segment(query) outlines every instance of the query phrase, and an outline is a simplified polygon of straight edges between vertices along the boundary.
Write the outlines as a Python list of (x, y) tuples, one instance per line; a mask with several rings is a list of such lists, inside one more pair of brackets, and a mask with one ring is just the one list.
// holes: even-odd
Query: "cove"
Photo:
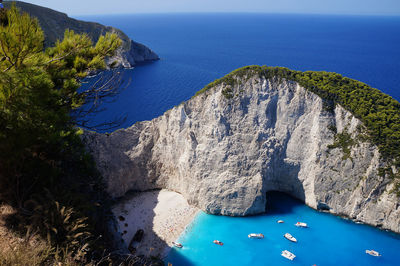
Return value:
[[(267, 214), (247, 217), (236, 217), (218, 216), (200, 213), (188, 228), (186, 232), (180, 236), (179, 241), (185, 246), (181, 249), (173, 248), (165, 260), (165, 264), (198, 266), (207, 265), (344, 265), (398, 265), (399, 261), (398, 254), (400, 247), (400, 235), (380, 230), (367, 225), (363, 225), (326, 213), (319, 212), (305, 205), (301, 202), (283, 193), (277, 192), (268, 192)], [(287, 249), (297, 256), (292, 262), (280, 255), (281, 251)], [(365, 253), (365, 249), (374, 249), (381, 253), (383, 257), (373, 257)], [(250, 239), (246, 236), (250, 233), (264, 233), (265, 239)], [(292, 243), (282, 236), (288, 232), (298, 239), (298, 243)], [(308, 223), (309, 228), (299, 228), (294, 225), (298, 220)], [(225, 245), (219, 246), (211, 243), (215, 239), (222, 241)], [(278, 224), (277, 220), (284, 220), (284, 224)]]
[[(333, 16), (305, 15), (225, 14), (155, 14), (151, 15), (128, 15), (89, 17), (83, 19), (97, 21), (120, 28), (132, 38), (147, 45), (160, 55), (160, 61), (124, 71), (124, 80), (132, 80), (127, 89), (123, 91), (117, 101), (107, 105), (107, 111), (93, 119), (103, 121), (127, 113), (128, 119), (122, 127), (127, 127), (138, 121), (152, 119), (192, 96), (210, 82), (239, 67), (252, 64), (289, 67), (298, 70), (318, 70), (333, 71), (364, 82), (389, 94), (399, 100), (399, 68), (400, 19), (395, 17)], [(358, 225), (335, 216), (314, 211), (296, 200), (281, 194), (272, 194), (268, 204), (269, 212), (264, 215), (242, 218), (226, 217), (200, 214), (180, 240), (184, 246), (183, 250), (173, 249), (165, 261), (177, 265), (372, 265), (398, 265), (397, 251), (400, 247), (399, 236), (364, 225)], [(298, 256), (292, 263), (279, 255), (285, 248)], [(380, 259), (364, 254), (366, 249), (375, 249), (384, 255)], [(254, 232), (266, 235), (262, 240), (248, 239), (247, 235)], [(293, 225), (298, 221), (308, 222), (310, 228), (304, 230)], [(282, 236), (287, 232), (297, 238), (298, 243), (291, 243)], [(223, 247), (212, 244), (214, 238), (224, 242)], [(285, 224), (276, 224), (279, 219), (285, 220)]]

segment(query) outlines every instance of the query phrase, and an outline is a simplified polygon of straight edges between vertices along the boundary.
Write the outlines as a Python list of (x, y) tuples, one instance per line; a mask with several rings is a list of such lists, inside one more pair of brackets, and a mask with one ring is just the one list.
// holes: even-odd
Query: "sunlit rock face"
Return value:
[[(400, 217), (399, 200), (390, 190), (389, 180), (378, 175), (378, 168), (383, 165), (378, 149), (360, 137), (363, 133), (362, 123), (349, 112), (338, 105), (332, 110), (327, 109), (323, 99), (291, 81), (274, 79), (268, 80), (250, 72), (247, 76), (236, 78), (235, 85), (220, 84), (182, 104), (168, 111), (163, 115), (150, 121), (139, 122), (129, 128), (118, 130), (109, 135), (87, 132), (84, 139), (107, 183), (109, 193), (115, 197), (122, 197), (129, 190), (143, 191), (158, 188), (165, 188), (179, 192), (192, 204), (209, 213), (236, 216), (257, 214), (265, 211), (267, 192), (271, 190), (282, 191), (302, 200), (311, 207), (323, 209), (367, 223), (400, 232)], [(342, 148), (332, 148), (337, 133), (350, 135), (354, 142), (349, 148), (350, 152), (344, 152)]]

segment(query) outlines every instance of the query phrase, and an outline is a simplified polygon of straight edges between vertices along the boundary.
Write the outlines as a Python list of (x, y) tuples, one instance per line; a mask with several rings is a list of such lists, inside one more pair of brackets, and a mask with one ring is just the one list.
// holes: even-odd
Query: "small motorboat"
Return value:
[(370, 255), (373, 256), (379, 257), (382, 255), (380, 253), (374, 250), (366, 250), (365, 252)]
[(252, 233), (248, 235), (248, 238), (253, 238), (260, 239), (264, 238), (264, 235), (260, 233), (256, 234), (257, 233)]
[(223, 242), (222, 242), (218, 240), (215, 240), (212, 242), (218, 245), (223, 246)]
[(284, 223), (284, 221), (282, 220), (278, 220), (277, 223)]
[(182, 248), (184, 246), (180, 243), (176, 242), (172, 242), (173, 246), (174, 246), (178, 248)]
[(302, 222), (297, 222), (295, 225), (295, 226), (300, 227), (302, 227), (307, 228), (308, 226), (306, 223)]
[(297, 242), (297, 239), (293, 237), (290, 233), (285, 233), (284, 237), (289, 240), (293, 242)]
[(294, 254), (287, 250), (283, 250), (285, 251), (282, 251), (281, 256), (282, 256), (290, 260), (293, 260), (296, 256)]

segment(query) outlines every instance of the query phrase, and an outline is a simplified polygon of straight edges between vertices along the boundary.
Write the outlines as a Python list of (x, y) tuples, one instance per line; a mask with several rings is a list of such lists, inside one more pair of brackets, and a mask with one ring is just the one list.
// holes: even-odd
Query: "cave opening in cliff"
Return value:
[(269, 214), (280, 214), (289, 213), (293, 211), (293, 209), (301, 205), (304, 205), (304, 202), (294, 197), (287, 193), (279, 191), (268, 191), (266, 194), (266, 213)]

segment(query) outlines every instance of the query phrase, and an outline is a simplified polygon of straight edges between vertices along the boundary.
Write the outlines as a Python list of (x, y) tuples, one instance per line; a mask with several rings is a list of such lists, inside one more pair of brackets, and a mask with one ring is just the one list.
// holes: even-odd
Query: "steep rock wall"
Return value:
[[(209, 213), (238, 216), (257, 214), (265, 211), (267, 192), (273, 190), (286, 192), (302, 200), (311, 207), (328, 210), (332, 213), (346, 216), (373, 225), (399, 232), (400, 211), (398, 197), (393, 193), (389, 193), (391, 181), (378, 175), (378, 169), (382, 164), (378, 148), (364, 140), (362, 123), (349, 112), (337, 105), (333, 111), (327, 109), (324, 100), (293, 82), (275, 79), (271, 81), (255, 75), (241, 78), (233, 86), (221, 84), (149, 121), (140, 122), (127, 129), (121, 129), (109, 135), (87, 132), (84, 139), (93, 155), (101, 172), (106, 179), (109, 193), (115, 197), (120, 197), (130, 190), (146, 190), (158, 188), (166, 188), (182, 193), (189, 202)], [(336, 132), (349, 135), (354, 141), (347, 153), (341, 148), (328, 147), (335, 141)]]

